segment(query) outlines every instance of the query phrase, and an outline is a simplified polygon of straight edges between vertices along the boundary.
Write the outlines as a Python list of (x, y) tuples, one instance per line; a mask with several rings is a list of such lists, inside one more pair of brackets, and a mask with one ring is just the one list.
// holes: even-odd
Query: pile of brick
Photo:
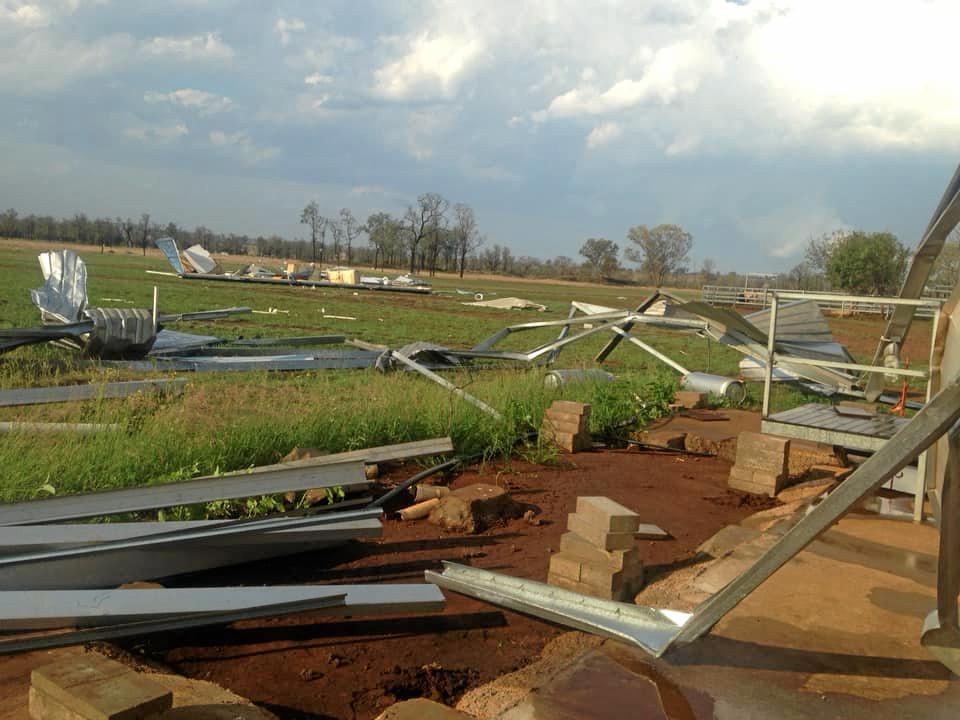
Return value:
[(790, 448), (790, 439), (755, 432), (743, 431), (738, 436), (735, 465), (731, 468), (728, 484), (731, 489), (756, 494), (764, 494), (774, 497), (786, 486), (789, 476), (788, 471)]
[(569, 401), (558, 400), (553, 402), (544, 415), (540, 433), (540, 437), (544, 440), (553, 443), (562, 450), (572, 453), (592, 449), (592, 441), (588, 428), (591, 405)]
[(92, 653), (85, 655), (77, 655), (32, 670), (29, 694), (29, 715), (34, 720), (110, 720), (115, 719), (134, 720), (138, 718), (156, 717), (171, 708), (173, 703), (172, 692), (156, 682), (113, 660)]
[(576, 512), (568, 515), (568, 532), (561, 536), (560, 551), (551, 557), (548, 578), (551, 585), (607, 600), (630, 601), (643, 585), (643, 566), (634, 540), (640, 528), (640, 518), (636, 513), (606, 497), (578, 497)]

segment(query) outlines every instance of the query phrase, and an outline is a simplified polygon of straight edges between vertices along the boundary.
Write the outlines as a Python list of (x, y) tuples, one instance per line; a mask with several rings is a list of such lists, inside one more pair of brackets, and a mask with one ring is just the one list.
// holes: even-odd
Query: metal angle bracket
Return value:
[(425, 579), (444, 588), (466, 595), (587, 632), (599, 634), (635, 645), (654, 656), (658, 657), (669, 648), (673, 639), (692, 615), (686, 612), (652, 608), (597, 599), (535, 581), (515, 578), (501, 574), (444, 561), (442, 574), (426, 570)]

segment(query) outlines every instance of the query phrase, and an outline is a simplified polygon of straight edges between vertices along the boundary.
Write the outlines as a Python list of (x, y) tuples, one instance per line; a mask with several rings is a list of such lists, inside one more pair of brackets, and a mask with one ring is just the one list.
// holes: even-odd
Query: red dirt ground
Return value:
[[(211, 680), (284, 717), (372, 718), (396, 700), (424, 696), (451, 703), (469, 689), (536, 660), (545, 644), (563, 630), (544, 622), (448, 592), (443, 614), (408, 617), (327, 618), (317, 614), (236, 624), (233, 628), (176, 634), (131, 645), (188, 676)], [(671, 534), (671, 540), (639, 542), (649, 578), (688, 562), (698, 545), (722, 528), (773, 502), (727, 490), (728, 465), (719, 459), (611, 451), (570, 455), (557, 467), (536, 466), (518, 462), (465, 471), (452, 482), (454, 488), (479, 481), (507, 486), (517, 501), (536, 506), (540, 526), (517, 520), (475, 536), (447, 534), (425, 521), (385, 520), (383, 538), (326, 552), (322, 557), (304, 555), (195, 577), (191, 584), (236, 584), (422, 582), (425, 569), (437, 569), (444, 559), (544, 581), (550, 553), (556, 550), (578, 495), (607, 495), (639, 512), (644, 522), (657, 523)]]

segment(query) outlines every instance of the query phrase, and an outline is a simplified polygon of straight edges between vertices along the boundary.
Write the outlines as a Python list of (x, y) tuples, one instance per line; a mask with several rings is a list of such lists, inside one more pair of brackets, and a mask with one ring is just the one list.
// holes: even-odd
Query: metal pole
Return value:
[(157, 333), (158, 321), (158, 287), (153, 285), (153, 294), (152, 315), (153, 331), (155, 335)]
[[(937, 451), (935, 447), (934, 452), (926, 451), (918, 458), (917, 476), (914, 500), (913, 516), (914, 522), (921, 523), (924, 519), (924, 502), (927, 488), (934, 484), (930, 481), (935, 472), (937, 463), (935, 461)], [(937, 336), (942, 314), (942, 307), (936, 307), (932, 321), (930, 350), (925, 392), (925, 402), (929, 402), (933, 391), (934, 357)]]
[(764, 388), (762, 406), (762, 418), (768, 417), (770, 410), (770, 398), (772, 386), (773, 372), (775, 360), (775, 339), (779, 300), (778, 294), (774, 294), (770, 308), (767, 349), (764, 378)]
[(457, 396), (470, 403), (499, 420), (503, 420), (503, 416), (496, 410), (451, 383), (430, 370), (398, 352), (394, 351), (390, 351), (391, 356), (410, 368), (439, 384), (447, 389)]

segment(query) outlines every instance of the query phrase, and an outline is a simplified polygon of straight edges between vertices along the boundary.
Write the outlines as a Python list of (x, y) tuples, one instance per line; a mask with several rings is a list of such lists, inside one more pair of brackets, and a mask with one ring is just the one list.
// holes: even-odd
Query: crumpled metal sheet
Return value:
[(163, 237), (158, 239), (154, 242), (164, 255), (177, 274), (182, 275), (186, 272), (182, 262), (177, 244), (175, 239), (171, 237)]
[(128, 355), (143, 356), (151, 349), (156, 335), (151, 311), (143, 309), (94, 308), (86, 310), (86, 314), (94, 323), (94, 328), (89, 337), (83, 350), (86, 355), (98, 357), (115, 357)]
[(83, 312), (87, 303), (86, 281), (87, 275), (85, 263), (73, 250), (65, 250), (42, 252), (38, 257), (45, 282), (44, 287), (31, 290), (31, 299), (40, 310), (44, 322), (74, 323), (84, 319)]
[(216, 262), (208, 252), (200, 245), (194, 245), (182, 251), (183, 256), (190, 265), (199, 273), (215, 273), (219, 270)]

